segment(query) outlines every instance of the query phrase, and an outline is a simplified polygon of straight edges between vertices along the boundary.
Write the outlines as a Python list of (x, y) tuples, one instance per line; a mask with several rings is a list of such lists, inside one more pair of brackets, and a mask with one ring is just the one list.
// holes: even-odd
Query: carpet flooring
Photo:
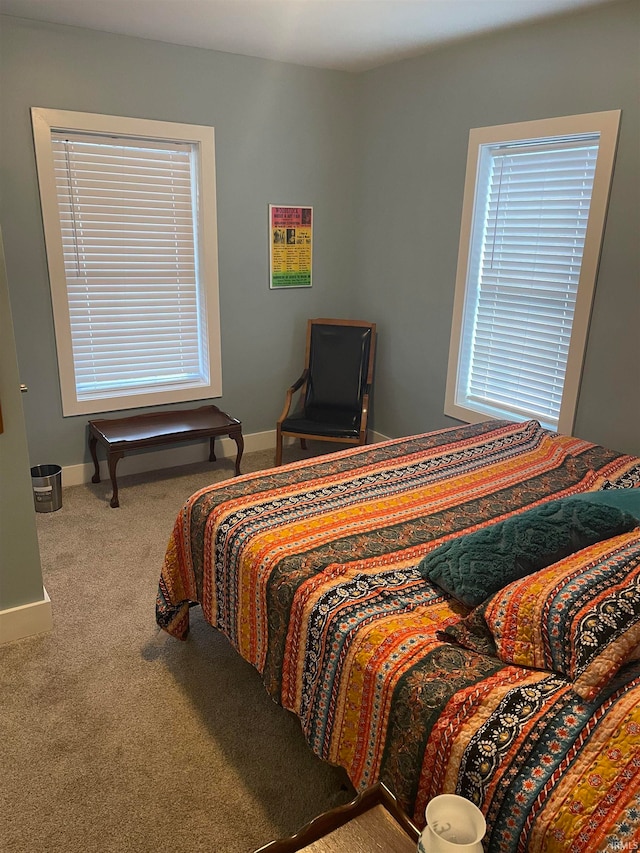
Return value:
[[(317, 814), (355, 796), (344, 772), (317, 759), (306, 745), (297, 720), (269, 699), (255, 670), (238, 656), (225, 639), (203, 621), (199, 607), (191, 609), (192, 628), (187, 643), (179, 642), (157, 629), (154, 617), (155, 594), (167, 540), (181, 503), (195, 490), (233, 474), (233, 460), (224, 458), (215, 463), (199, 463), (164, 472), (126, 476), (121, 462), (120, 509), (109, 508), (110, 483), (63, 488), (62, 508), (52, 513), (36, 513), (45, 587), (53, 603), (53, 631), (0, 646), (0, 849), (9, 853), (94, 853), (166, 851), (173, 853), (249, 853), (276, 837), (292, 834)], [(243, 473), (271, 466), (274, 451), (245, 454)]]

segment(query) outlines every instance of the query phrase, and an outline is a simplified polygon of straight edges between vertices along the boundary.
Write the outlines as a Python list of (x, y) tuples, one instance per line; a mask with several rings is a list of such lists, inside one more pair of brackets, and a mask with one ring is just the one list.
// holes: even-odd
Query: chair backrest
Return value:
[(333, 408), (356, 412), (360, 411), (364, 392), (372, 380), (374, 350), (375, 346), (375, 324), (358, 321), (346, 321), (319, 319), (309, 321), (307, 344), (307, 365), (309, 372), (304, 405), (306, 409), (322, 409)]

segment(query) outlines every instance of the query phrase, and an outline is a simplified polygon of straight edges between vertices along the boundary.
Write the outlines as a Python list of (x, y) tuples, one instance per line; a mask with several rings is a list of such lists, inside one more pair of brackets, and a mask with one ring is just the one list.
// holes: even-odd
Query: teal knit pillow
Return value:
[(618, 508), (577, 499), (567, 498), (546, 503), (469, 534), (450, 540), (425, 556), (418, 566), (420, 574), (468, 607), (474, 607), (511, 582), (530, 574), (592, 544), (632, 530), (639, 523), (635, 517)]
[(586, 492), (575, 495), (572, 499), (580, 499), (592, 503), (606, 504), (625, 511), (640, 521), (640, 488), (613, 488), (592, 492)]

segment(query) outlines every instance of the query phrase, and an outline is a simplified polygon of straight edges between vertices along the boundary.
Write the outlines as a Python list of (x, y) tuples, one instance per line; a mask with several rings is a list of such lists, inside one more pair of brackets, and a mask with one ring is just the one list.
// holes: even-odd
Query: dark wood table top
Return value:
[(166, 411), (142, 414), (122, 418), (94, 420), (88, 421), (92, 430), (100, 439), (111, 445), (130, 442), (138, 442), (189, 433), (189, 438), (195, 438), (199, 432), (204, 436), (216, 431), (224, 432), (241, 425), (240, 421), (230, 416), (212, 404), (194, 409)]

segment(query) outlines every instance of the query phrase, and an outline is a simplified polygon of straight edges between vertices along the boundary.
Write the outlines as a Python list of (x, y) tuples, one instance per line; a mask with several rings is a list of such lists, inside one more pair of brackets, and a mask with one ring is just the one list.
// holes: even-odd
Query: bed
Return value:
[[(190, 606), (200, 605), (204, 615), (260, 673), (271, 698), (298, 716), (307, 741), (319, 757), (345, 769), (357, 790), (383, 780), (420, 827), (428, 800), (436, 794), (455, 791), (480, 806), (487, 820), (486, 851), (616, 851), (640, 849), (640, 531), (637, 513), (611, 499), (640, 497), (640, 459), (542, 429), (538, 422), (489, 421), (357, 448), (227, 480), (191, 495), (176, 520), (158, 585), (156, 622), (177, 639), (187, 638)], [(519, 553), (521, 530), (536, 530), (535, 563)], [(566, 529), (568, 511), (574, 524), (566, 541), (544, 526), (562, 517)], [(580, 520), (580, 537), (575, 533), (576, 513), (598, 515)], [(500, 560), (492, 558), (496, 541), (502, 545)], [(469, 588), (475, 565), (483, 567)]]

